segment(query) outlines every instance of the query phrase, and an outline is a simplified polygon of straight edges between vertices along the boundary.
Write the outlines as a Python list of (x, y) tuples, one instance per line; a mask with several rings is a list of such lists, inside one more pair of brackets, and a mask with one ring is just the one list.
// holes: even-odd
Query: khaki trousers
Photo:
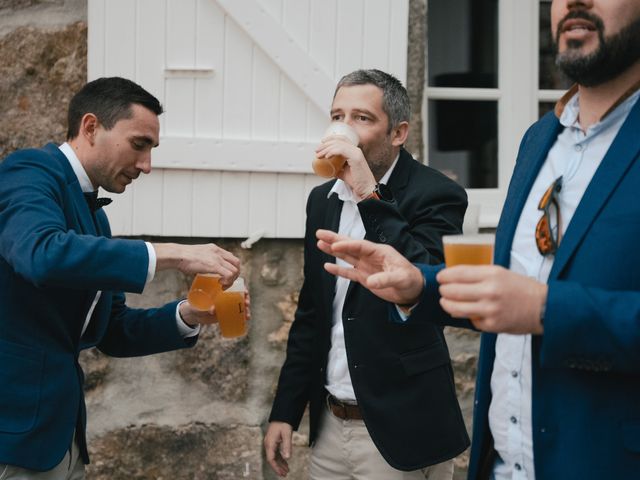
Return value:
[(51, 470), (43, 472), (34, 471), (10, 465), (0, 464), (0, 480), (84, 480), (85, 476), (85, 467), (80, 455), (75, 439), (70, 448), (60, 463)]
[(410, 472), (396, 470), (387, 463), (377, 449), (370, 437), (363, 420), (343, 420), (335, 416), (326, 408), (323, 416), (321, 429), (311, 453), (310, 480), (452, 480), (453, 472), (453, 459), (422, 469)]

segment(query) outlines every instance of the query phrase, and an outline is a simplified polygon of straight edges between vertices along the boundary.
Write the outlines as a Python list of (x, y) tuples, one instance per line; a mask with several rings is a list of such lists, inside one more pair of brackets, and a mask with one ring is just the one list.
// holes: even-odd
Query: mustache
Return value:
[(604, 30), (604, 24), (601, 18), (594, 14), (590, 12), (583, 10), (571, 10), (563, 19), (558, 22), (558, 26), (556, 34), (556, 42), (558, 41), (560, 34), (564, 29), (564, 26), (567, 21), (577, 19), (582, 19), (588, 21), (594, 25), (597, 31), (603, 34)]

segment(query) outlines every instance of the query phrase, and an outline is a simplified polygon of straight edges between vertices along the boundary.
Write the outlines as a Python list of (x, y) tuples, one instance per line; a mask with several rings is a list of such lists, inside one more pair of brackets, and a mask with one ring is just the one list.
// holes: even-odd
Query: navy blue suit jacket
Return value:
[[(556, 256), (550, 276), (543, 335), (532, 337), (532, 417), (534, 460), (537, 479), (631, 479), (640, 476), (640, 272), (640, 203), (637, 198), (640, 185), (640, 102), (636, 102), (588, 187), (567, 229)], [(523, 139), (496, 235), (495, 264), (509, 267), (511, 246), (518, 220), (532, 185), (550, 149), (562, 128), (554, 114), (550, 112), (528, 130)], [(491, 455), (492, 441), (488, 423), (488, 410), (491, 399), (490, 382), (495, 354), (496, 334), (482, 334), (476, 387), (472, 450), (468, 479), (486, 478), (481, 475), (482, 465)], [(435, 275), (442, 267), (422, 266), (427, 286), (420, 304), (408, 321), (432, 321), (460, 326), (470, 326), (467, 321), (448, 318), (439, 307)]]
[[(94, 346), (111, 356), (138, 356), (194, 345), (196, 338), (184, 340), (176, 329), (175, 302), (158, 309), (144, 310), (128, 309), (123, 292), (142, 292), (147, 275), (148, 255), (144, 241), (112, 239), (106, 215), (101, 209), (94, 213), (89, 210), (77, 179), (68, 161), (56, 145), (49, 144), (42, 149), (21, 150), (7, 157), (0, 166), (0, 386), (0, 462), (37, 470), (49, 470), (61, 461), (76, 431), (84, 461), (88, 462), (85, 438), (85, 412), (83, 390), (83, 374), (78, 362), (79, 350)], [(87, 330), (81, 339), (81, 332), (86, 316), (98, 290), (103, 292)]]

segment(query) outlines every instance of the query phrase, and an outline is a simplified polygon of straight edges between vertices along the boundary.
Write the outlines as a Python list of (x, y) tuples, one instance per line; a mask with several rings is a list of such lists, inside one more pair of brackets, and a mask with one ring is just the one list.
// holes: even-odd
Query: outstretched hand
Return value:
[(401, 305), (406, 304), (415, 304), (421, 295), (424, 285), (424, 281), (421, 271), (391, 246), (375, 243), (365, 240), (354, 240), (327, 230), (318, 230), (316, 234), (318, 241), (318, 248), (329, 255), (339, 258), (350, 264), (353, 268), (339, 266), (333, 263), (325, 263), (324, 267), (330, 273), (359, 283), (376, 295), (384, 300)]

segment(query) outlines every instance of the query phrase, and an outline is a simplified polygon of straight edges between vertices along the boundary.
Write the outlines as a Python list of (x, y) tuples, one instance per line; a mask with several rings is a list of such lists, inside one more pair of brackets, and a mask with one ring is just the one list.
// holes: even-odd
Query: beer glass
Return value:
[(193, 281), (187, 296), (188, 302), (196, 309), (204, 311), (209, 310), (214, 304), (215, 297), (223, 290), (219, 280), (220, 276), (216, 274), (197, 274)]
[[(331, 157), (315, 158), (312, 163), (312, 168), (317, 175), (326, 178), (335, 178), (343, 168), (347, 159), (341, 155), (336, 155)], [(353, 145), (357, 146), (359, 142), (359, 137), (355, 130), (347, 124), (343, 122), (334, 121), (329, 126), (325, 132), (323, 138), (334, 136), (342, 136)]]
[(448, 268), (457, 265), (484, 265), (492, 264), (493, 260), (493, 248), (495, 237), (493, 234), (463, 234), (459, 235), (447, 235), (442, 237), (444, 248), (445, 263)]
[(229, 288), (218, 293), (214, 299), (215, 309), (222, 337), (230, 338), (239, 337), (245, 335), (247, 331), (247, 324), (245, 298), (246, 292), (243, 278), (239, 277), (234, 282)]

